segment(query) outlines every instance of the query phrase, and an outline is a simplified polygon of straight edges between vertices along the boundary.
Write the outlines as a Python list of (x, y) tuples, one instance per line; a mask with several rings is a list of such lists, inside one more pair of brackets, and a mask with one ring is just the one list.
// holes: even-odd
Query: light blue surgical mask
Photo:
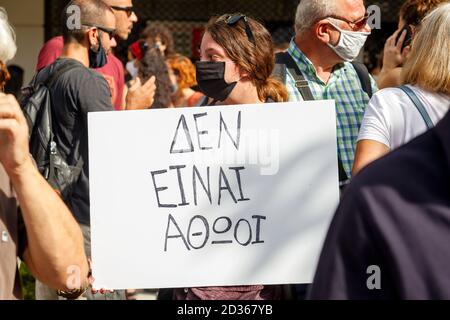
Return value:
[(139, 69), (140, 68), (136, 67), (136, 60), (131, 60), (133, 61), (129, 61), (126, 65), (126, 69), (130, 75), (132, 79), (136, 79), (138, 77)]
[(174, 84), (172, 82), (172, 94), (174, 94), (178, 92), (179, 88), (179, 87), (178, 83)]
[(335, 47), (328, 42), (328, 46), (340, 57), (345, 61), (349, 62), (355, 60), (358, 56), (366, 41), (371, 32), (356, 32), (352, 31), (344, 30), (340, 28), (330, 21), (330, 22), (340, 33), (340, 38), (338, 43)]

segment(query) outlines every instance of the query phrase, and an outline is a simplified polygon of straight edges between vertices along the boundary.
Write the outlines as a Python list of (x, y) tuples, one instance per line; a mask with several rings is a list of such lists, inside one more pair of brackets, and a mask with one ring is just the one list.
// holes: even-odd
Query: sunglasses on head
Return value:
[(84, 26), (89, 27), (96, 28), (101, 31), (107, 33), (111, 41), (115, 36), (116, 32), (116, 30), (114, 29), (108, 28), (96, 25), (86, 24), (84, 24)]
[(225, 22), (230, 26), (235, 26), (241, 19), (244, 21), (246, 34), (249, 41), (253, 43), (254, 46), (256, 46), (256, 42), (247, 17), (245, 15), (239, 14), (235, 14), (237, 15), (232, 15), (226, 18)]
[(113, 6), (109, 6), (114, 10), (118, 11), (122, 11), (126, 12), (126, 13), (129, 18), (133, 13), (134, 11), (134, 7), (130, 6), (129, 7)]

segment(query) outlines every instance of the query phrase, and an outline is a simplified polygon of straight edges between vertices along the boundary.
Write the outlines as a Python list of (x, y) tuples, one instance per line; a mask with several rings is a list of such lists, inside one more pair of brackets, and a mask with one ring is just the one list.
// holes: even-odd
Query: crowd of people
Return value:
[[(450, 140), (450, 56), (450, 4), (448, 0), (406, 0), (400, 12), (398, 30), (386, 41), (382, 68), (376, 82), (362, 64), (356, 61), (370, 33), (369, 18), (362, 0), (300, 0), (295, 17), (295, 36), (284, 50), (276, 50), (269, 32), (258, 20), (241, 13), (232, 13), (213, 17), (206, 25), (200, 48), (201, 59), (194, 64), (189, 57), (176, 53), (172, 36), (166, 28), (149, 25), (129, 48), (126, 65), (113, 54), (117, 42), (128, 39), (138, 19), (131, 0), (73, 0), (67, 5), (80, 7), (80, 28), (74, 28), (65, 23), (63, 33), (47, 42), (40, 51), (35, 76), (27, 91), (21, 91), (15, 86), (8, 88), (11, 78), (24, 76), (19, 69), (6, 65), (16, 54), (15, 34), (4, 9), (0, 9), (0, 299), (21, 299), (17, 273), (17, 257), (24, 261), (36, 278), (36, 298), (41, 300), (82, 298), (91, 300), (132, 298), (133, 290), (106, 291), (89, 288), (94, 280), (90, 275), (90, 218), (87, 116), (90, 112), (232, 105), (333, 99), (336, 106), (337, 140), (337, 157), (342, 198), (328, 233), (312, 285), (262, 285), (161, 290), (160, 299), (193, 300), (229, 299), (238, 300), (310, 299), (450, 298), (450, 277), (446, 271), (450, 264), (450, 250), (445, 246), (450, 238)], [(21, 108), (29, 102), (30, 94), (45, 85), (51, 101), (52, 150), (62, 155), (72, 181), (68, 189), (55, 191), (40, 159), (32, 158), (28, 138), (32, 134)], [(377, 264), (383, 271), (383, 286), (378, 291), (367, 288), (367, 267)], [(67, 269), (77, 266), (78, 282), (67, 283)], [(70, 11), (63, 10), (63, 21), (70, 19)]]

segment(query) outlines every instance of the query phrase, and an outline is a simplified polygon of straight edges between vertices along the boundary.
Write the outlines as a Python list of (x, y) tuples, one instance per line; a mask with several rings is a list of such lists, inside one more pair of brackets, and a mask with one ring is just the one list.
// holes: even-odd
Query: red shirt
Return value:
[[(110, 53), (108, 56), (108, 63), (103, 67), (95, 70), (104, 76), (111, 90), (112, 102), (113, 106), (117, 111), (122, 109), (123, 92), (125, 83), (124, 72), (124, 68), (122, 63), (114, 54)], [(53, 63), (61, 54), (64, 46), (63, 36), (57, 36), (48, 41), (43, 47), (40, 52), (36, 69), (38, 71)]]

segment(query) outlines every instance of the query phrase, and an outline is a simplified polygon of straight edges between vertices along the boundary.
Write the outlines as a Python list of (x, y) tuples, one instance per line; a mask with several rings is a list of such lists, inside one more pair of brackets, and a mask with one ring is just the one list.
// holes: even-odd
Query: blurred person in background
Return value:
[(397, 87), (401, 85), (402, 81), (401, 77), (402, 67), (406, 60), (411, 47), (411, 42), (417, 27), (425, 16), (437, 6), (442, 3), (450, 2), (448, 0), (406, 0), (400, 10), (398, 28), (396, 32), (390, 37), (386, 41), (383, 53), (383, 58), (382, 67), (377, 79), (377, 84), (380, 89), (391, 87)]
[(358, 139), (357, 148), (353, 171), (355, 174), (368, 164), (411, 140), (432, 127), (447, 113), (450, 107), (450, 2), (439, 8), (439, 14), (434, 12), (425, 18), (412, 43), (412, 47), (408, 59), (402, 69), (402, 77), (405, 87), (383, 89), (376, 93), (370, 102), (365, 114)]
[(156, 77), (156, 91), (153, 104), (148, 106), (148, 108), (156, 109), (169, 108), (173, 107), (171, 96), (173, 91), (173, 87), (169, 76), (169, 72), (163, 56), (161, 52), (158, 48), (149, 48), (145, 54), (143, 59), (138, 62), (138, 76), (145, 81), (152, 77)]
[(196, 73), (195, 67), (191, 60), (188, 58), (179, 54), (175, 54), (167, 58), (166, 62), (168, 66), (169, 74), (173, 89), (172, 100), (175, 107), (189, 107), (198, 106), (204, 96), (201, 92), (192, 89), (197, 86)]
[[(115, 110), (146, 108), (151, 102), (155, 89), (153, 78), (144, 83), (138, 77), (133, 81), (133, 85), (129, 88), (125, 86), (125, 71), (122, 63), (111, 51), (107, 58), (107, 64), (96, 70), (103, 75), (110, 88), (112, 101)], [(101, 0), (111, 8), (114, 13), (116, 19), (117, 25), (114, 36), (119, 41), (123, 41), (127, 40), (132, 31), (134, 24), (139, 20), (135, 14), (132, 0)], [(51, 39), (44, 45), (39, 54), (36, 70), (38, 71), (51, 64), (61, 55), (64, 45), (62, 35)]]
[(175, 54), (174, 43), (172, 32), (166, 27), (162, 25), (152, 24), (154, 23), (149, 22), (148, 26), (143, 30), (140, 36), (140, 40), (145, 40), (150, 48), (155, 47), (159, 49), (164, 57), (167, 57)]
[(128, 61), (126, 65), (126, 74), (127, 72), (126, 78), (127, 82), (134, 79), (138, 77), (139, 66), (139, 62), (143, 59), (148, 49), (147, 43), (143, 40), (139, 40), (131, 44), (128, 49)]

